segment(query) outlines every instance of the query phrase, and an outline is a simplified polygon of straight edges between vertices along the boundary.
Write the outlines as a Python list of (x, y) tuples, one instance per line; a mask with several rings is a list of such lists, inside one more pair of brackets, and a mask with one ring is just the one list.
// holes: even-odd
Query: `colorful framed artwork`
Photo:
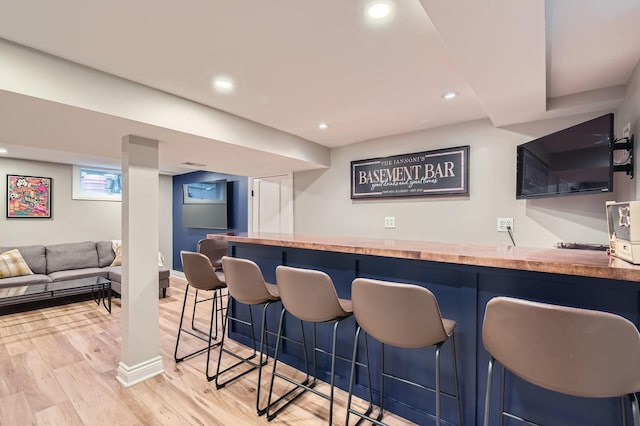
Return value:
[(52, 218), (52, 178), (18, 175), (7, 175), (7, 218)]

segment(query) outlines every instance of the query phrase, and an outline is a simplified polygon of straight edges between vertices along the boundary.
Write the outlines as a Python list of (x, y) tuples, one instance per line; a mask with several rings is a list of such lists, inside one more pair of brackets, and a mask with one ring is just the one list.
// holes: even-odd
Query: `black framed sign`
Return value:
[(451, 148), (356, 161), (351, 162), (351, 199), (442, 195), (456, 194), (461, 195), (468, 194), (469, 156), (469, 145)]

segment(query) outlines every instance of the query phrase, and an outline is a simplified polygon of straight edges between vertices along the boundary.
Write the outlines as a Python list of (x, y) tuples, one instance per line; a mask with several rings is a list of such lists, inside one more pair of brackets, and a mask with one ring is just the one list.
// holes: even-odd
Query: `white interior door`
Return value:
[(292, 174), (261, 177), (256, 177), (251, 179), (251, 198), (250, 196), (251, 227), (250, 231), (254, 232), (281, 233), (293, 233), (293, 195)]

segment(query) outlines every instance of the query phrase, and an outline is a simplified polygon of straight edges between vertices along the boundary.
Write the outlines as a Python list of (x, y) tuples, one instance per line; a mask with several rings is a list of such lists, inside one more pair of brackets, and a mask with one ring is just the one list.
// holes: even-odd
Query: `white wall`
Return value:
[(173, 264), (173, 218), (172, 213), (173, 179), (171, 176), (159, 175), (159, 182), (160, 186), (159, 191), (159, 249), (164, 257), (164, 265), (170, 269)]
[[(35, 244), (49, 244), (95, 240), (121, 239), (121, 202), (105, 201), (72, 200), (72, 165), (4, 158), (0, 157), (0, 198), (3, 204), (0, 215), (0, 246), (13, 246)], [(6, 174), (17, 174), (49, 177), (53, 178), (52, 191), (52, 219), (6, 219)], [(172, 195), (172, 178), (168, 176), (160, 176), (160, 250), (165, 257), (165, 265), (172, 265), (172, 215), (171, 211)]]
[[(631, 123), (631, 134), (635, 135), (635, 165), (636, 169), (634, 181), (636, 181), (640, 176), (638, 168), (640, 164), (637, 159), (640, 152), (638, 148), (640, 134), (640, 61), (636, 66), (627, 84), (625, 98), (623, 102), (616, 113), (616, 136), (622, 137), (622, 130), (627, 123)], [(618, 194), (621, 201), (640, 199), (640, 185), (635, 184), (625, 187), (626, 192)]]
[[(458, 243), (505, 245), (511, 244), (508, 234), (496, 232), (496, 217), (514, 217), (515, 242), (520, 246), (549, 247), (560, 241), (607, 244), (605, 202), (617, 198), (615, 193), (559, 197), (534, 200), (515, 200), (516, 145), (607, 113), (606, 112), (525, 124), (502, 129), (494, 127), (489, 120), (482, 120), (368, 141), (332, 149), (331, 167), (327, 170), (302, 172), (294, 174), (294, 200), (295, 232), (303, 233), (395, 239), (424, 240)], [(350, 200), (350, 161), (452, 147), (470, 144), (470, 196), (414, 198), (410, 199)], [(614, 187), (629, 188), (629, 178), (618, 172), (614, 179)], [(396, 216), (396, 229), (383, 229), (384, 216)]]

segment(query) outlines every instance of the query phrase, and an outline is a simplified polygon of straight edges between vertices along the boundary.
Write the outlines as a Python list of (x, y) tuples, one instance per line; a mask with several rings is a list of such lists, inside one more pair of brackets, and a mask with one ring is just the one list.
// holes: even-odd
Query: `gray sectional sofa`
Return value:
[[(34, 245), (18, 247), (0, 247), (0, 253), (17, 248), (34, 274), (7, 278), (0, 278), (0, 288), (9, 286), (39, 284), (95, 276), (101, 276), (110, 280), (112, 289), (117, 293), (121, 294), (121, 287), (122, 275), (121, 266), (110, 266), (115, 257), (111, 241), (88, 241), (71, 243), (47, 245)], [(170, 270), (165, 267), (159, 267), (159, 287), (164, 298), (169, 285)]]

